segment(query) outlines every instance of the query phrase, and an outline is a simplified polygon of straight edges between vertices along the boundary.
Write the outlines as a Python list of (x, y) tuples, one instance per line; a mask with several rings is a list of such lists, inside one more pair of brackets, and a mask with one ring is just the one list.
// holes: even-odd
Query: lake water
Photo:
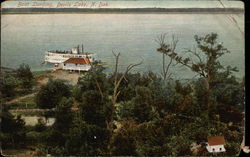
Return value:
[[(244, 35), (241, 33), (244, 32), (244, 14), (32, 14), (22, 14), (18, 15), (1, 15), (1, 40), (2, 66), (14, 68), (18, 67), (22, 63), (28, 63), (33, 71), (48, 69), (49, 65), (40, 65), (44, 58), (44, 52), (48, 50), (69, 50), (79, 44), (84, 44), (84, 51), (96, 53), (96, 58), (108, 63), (107, 72), (111, 72), (114, 65), (114, 58), (112, 54), (112, 50), (121, 53), (120, 62), (120, 66), (121, 72), (128, 64), (143, 61), (143, 63), (133, 71), (151, 71), (160, 73), (161, 69), (161, 56), (156, 50), (159, 46), (155, 41), (156, 37), (163, 33), (168, 33), (169, 37), (173, 34), (179, 38), (179, 42), (177, 48), (177, 52), (180, 53), (186, 48), (192, 48), (195, 44), (194, 39), (194, 35), (204, 35), (213, 32), (218, 33), (219, 39), (225, 47), (229, 49), (232, 53), (224, 55), (221, 60), (224, 65), (228, 65), (237, 66), (240, 71), (237, 73), (237, 77), (243, 77), (245, 68), (244, 65)], [(183, 67), (175, 67), (171, 69), (177, 78), (190, 78), (195, 75)], [(230, 17), (235, 18), (234, 22)], [(238, 23), (237, 27), (235, 22)]]

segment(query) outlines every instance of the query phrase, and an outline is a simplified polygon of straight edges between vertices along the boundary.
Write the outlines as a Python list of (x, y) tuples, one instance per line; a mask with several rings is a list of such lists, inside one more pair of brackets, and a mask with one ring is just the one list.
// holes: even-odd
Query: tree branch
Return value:
[[(168, 65), (167, 66), (166, 73), (165, 71), (166, 74), (164, 75), (167, 75), (168, 72), (171, 64), (172, 64), (173, 59), (171, 58), (170, 57), (170, 61)], [(169, 75), (168, 79), (170, 77)], [(167, 76), (165, 76), (165, 77), (166, 77)]]
[(112, 52), (115, 57), (116, 62), (115, 67), (114, 75), (115, 79), (114, 86), (116, 84), (117, 78), (118, 69), (119, 59), (120, 53), (116, 54), (115, 53), (112, 49)]
[(115, 111), (115, 106), (117, 99), (118, 95), (119, 97), (120, 91), (118, 91), (118, 89), (122, 80), (126, 78), (125, 77), (128, 73), (131, 70), (135, 67), (141, 64), (142, 64), (142, 62), (135, 64), (131, 64), (127, 66), (126, 70), (118, 80), (118, 71), (119, 59), (120, 53), (116, 54), (113, 50), (112, 52), (115, 57), (115, 60), (116, 64), (115, 62), (114, 78), (114, 86), (113, 93), (111, 101), (112, 101), (112, 109), (111, 118), (110, 122), (108, 126), (109, 129), (114, 130), (112, 129), (113, 119), (113, 115)]
[(178, 39), (178, 38), (173, 35), (172, 34), (172, 39), (171, 48), (171, 52), (175, 52), (176, 47), (179, 40)]
[(100, 85), (96, 78), (94, 78), (99, 91), (101, 95), (102, 101), (104, 97), (102, 90), (101, 91)]

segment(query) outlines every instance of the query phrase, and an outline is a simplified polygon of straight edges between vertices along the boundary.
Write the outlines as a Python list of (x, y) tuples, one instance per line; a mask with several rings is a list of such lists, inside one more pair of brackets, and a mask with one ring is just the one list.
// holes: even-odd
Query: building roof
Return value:
[(79, 64), (90, 64), (90, 63), (89, 59), (84, 57), (85, 58), (70, 58), (63, 63)]
[(225, 141), (224, 136), (216, 136), (212, 137), (209, 137), (208, 139), (208, 143), (210, 146), (217, 145), (224, 145), (225, 143)]

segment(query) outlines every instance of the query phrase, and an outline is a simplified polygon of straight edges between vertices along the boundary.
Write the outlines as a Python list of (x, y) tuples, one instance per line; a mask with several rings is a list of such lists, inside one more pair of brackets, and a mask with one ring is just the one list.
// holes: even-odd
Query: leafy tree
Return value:
[(142, 156), (154, 156), (152, 155), (161, 156), (168, 155), (168, 150), (165, 144), (165, 142), (167, 143), (166, 139), (168, 135), (165, 136), (164, 130), (163, 127), (162, 127), (158, 125), (154, 122), (149, 122), (140, 124), (137, 126), (135, 136), (136, 140), (136, 149), (138, 154)]
[(4, 98), (8, 97), (12, 97), (16, 95), (16, 89), (18, 86), (19, 82), (20, 81), (13, 76), (11, 75), (7, 75), (5, 76), (2, 78), (1, 77), (0, 84), (0, 93), (1, 91), (0, 97)]
[(102, 127), (106, 127), (107, 123), (110, 118), (111, 106), (110, 102), (108, 98), (108, 90), (109, 86), (106, 75), (103, 71), (104, 70), (101, 66), (97, 66), (93, 68), (92, 69), (90, 73), (89, 73), (85, 76), (79, 79), (77, 84), (78, 96), (77, 100), (80, 102), (79, 107), (80, 107), (81, 115), (84, 121), (85, 121), (89, 124), (96, 125)]
[(110, 118), (110, 109), (111, 105), (108, 99), (107, 100), (107, 96), (103, 97), (106, 98), (102, 100), (100, 93), (97, 91), (91, 90), (83, 93), (83, 100), (81, 104), (80, 103), (80, 108), (81, 114), (84, 120), (89, 124), (96, 125), (102, 127), (106, 127), (107, 125), (107, 123)]
[(47, 155), (47, 151), (45, 147), (43, 146), (45, 145), (39, 144), (36, 146), (36, 149), (34, 155), (34, 156), (43, 157), (41, 156), (46, 156)]
[(82, 101), (82, 92), (80, 88), (81, 87), (75, 86), (74, 85), (72, 92), (72, 96), (73, 96), (75, 100), (79, 102)]
[(125, 101), (127, 102), (121, 102), (119, 106), (117, 106), (117, 115), (118, 121), (129, 120), (136, 118), (134, 117), (134, 113), (132, 112), (134, 108), (134, 104), (130, 101)]
[[(24, 128), (25, 122), (22, 120), (20, 115), (15, 118), (9, 111), (7, 107), (3, 107), (1, 114), (0, 112), (1, 124), (1, 131), (0, 138), (3, 144), (2, 148), (14, 148), (24, 143), (25, 142), (25, 138), (26, 136)], [(5, 106), (4, 104), (3, 106)]]
[(235, 107), (238, 109), (242, 110), (244, 107), (244, 100), (245, 102), (244, 96), (245, 98), (244, 84), (242, 84), (242, 82), (237, 81), (237, 79), (232, 75), (232, 71), (230, 66), (228, 66), (225, 71), (218, 74), (217, 77), (217, 82), (214, 82), (213, 85), (211, 97), (218, 103), (221, 103), (226, 105)]
[[(244, 87), (237, 82), (235, 77), (233, 76), (233, 72), (237, 72), (237, 68), (229, 66), (226, 67), (221, 64), (219, 60), (220, 57), (229, 52), (223, 45), (223, 44), (217, 41), (218, 35), (215, 33), (211, 33), (199, 38), (196, 34), (195, 39), (197, 48), (193, 50), (187, 49), (185, 53), (191, 53), (193, 57), (189, 57), (181, 56), (175, 52), (171, 50), (170, 46), (164, 42), (159, 47), (158, 51), (165, 54), (174, 60), (178, 64), (180, 64), (186, 67), (192, 71), (200, 75), (201, 78), (196, 82), (194, 84), (194, 91), (191, 95), (192, 97), (191, 104), (195, 104), (201, 112), (203, 110), (202, 117), (197, 114), (194, 115), (198, 117), (193, 117), (193, 119), (199, 119), (203, 122), (201, 126), (195, 128), (203, 127), (208, 129), (202, 131), (199, 129), (193, 133), (197, 133), (193, 136), (199, 138), (197, 137), (204, 136), (201, 138), (195, 140), (201, 140), (210, 135), (226, 134), (231, 131), (225, 126), (225, 123), (241, 123), (242, 117), (239, 109), (244, 103)], [(190, 113), (190, 108), (185, 114)], [(235, 116), (235, 119), (230, 118), (230, 116)], [(196, 120), (194, 124), (198, 123)], [(219, 119), (214, 118), (217, 116)], [(193, 107), (190, 107), (194, 111)], [(190, 123), (191, 126), (194, 123)]]
[(63, 133), (68, 131), (72, 125), (73, 117), (74, 119), (71, 109), (73, 103), (73, 99), (68, 99), (64, 97), (63, 97), (60, 102), (56, 107), (55, 114), (55, 120), (56, 118), (54, 125), (53, 123), (53, 128)]
[(16, 73), (7, 74), (3, 74), (3, 75), (0, 79), (0, 93), (1, 91), (0, 97), (4, 98), (9, 97), (13, 97), (19, 93), (24, 93), (22, 92), (28, 91), (32, 88), (33, 82), (33, 76), (31, 71), (30, 70), (29, 66), (25, 64), (21, 64), (19, 68), (14, 72)]
[[(125, 101), (129, 101), (134, 97), (136, 93), (135, 88), (137, 86), (143, 86), (148, 87), (155, 81), (160, 81), (158, 77), (152, 72), (149, 72), (147, 73), (142, 74), (138, 73), (128, 73), (124, 79), (122, 80), (118, 89), (120, 92), (119, 96), (117, 98), (117, 102)], [(113, 85), (114, 80), (114, 76), (113, 74), (108, 77), (109, 84), (111, 84), (111, 88), (114, 88), (114, 83)], [(122, 75), (122, 73), (118, 73), (117, 76), (119, 79)], [(110, 95), (112, 92), (111, 90)]]
[(38, 93), (37, 93), (36, 97), (36, 101), (37, 105), (41, 108), (55, 108), (63, 97), (69, 98), (71, 95), (70, 87), (69, 85), (64, 82), (66, 81), (60, 80), (54, 80), (50, 79), (46, 85), (42, 86)]
[(230, 142), (229, 144), (228, 142), (226, 146), (225, 144), (225, 147), (226, 151), (225, 156), (228, 156), (237, 155), (235, 156), (239, 155), (240, 157), (239, 153), (241, 150), (239, 146), (241, 144), (238, 142)]
[(170, 156), (188, 156), (192, 155), (190, 148), (191, 144), (191, 140), (188, 139), (187, 136), (183, 136), (182, 134), (176, 136), (174, 135), (167, 139), (170, 141), (166, 144), (168, 149), (171, 151), (168, 152)]
[(74, 114), (73, 113), (71, 110), (71, 108), (73, 103), (73, 99), (71, 98), (66, 98), (64, 96), (56, 107), (55, 112), (55, 123), (48, 129), (47, 129), (46, 133), (43, 133), (42, 138), (45, 139), (40, 142), (43, 144), (42, 146), (47, 152), (52, 154), (56, 156), (61, 156), (66, 154), (65, 146), (66, 140), (67, 140), (69, 135), (69, 131), (73, 125)]
[(192, 99), (191, 97), (190, 99), (190, 94), (185, 95), (185, 93), (189, 93), (189, 91), (186, 91), (186, 89), (182, 91), (178, 89), (177, 88), (176, 83), (173, 81), (167, 81), (169, 82), (163, 81), (153, 81), (155, 82), (151, 84), (149, 88), (150, 88), (153, 94), (153, 106), (161, 118), (163, 118), (166, 114), (173, 113), (177, 113), (188, 108)]
[[(206, 98), (204, 101), (205, 105), (209, 105), (209, 91), (213, 84), (213, 83), (217, 81), (217, 74), (223, 70), (223, 66), (221, 64), (218, 59), (223, 55), (226, 53), (230, 53), (228, 52), (230, 51), (223, 47), (222, 43), (217, 42), (218, 35), (216, 33), (212, 33), (204, 36), (205, 37), (200, 37), (196, 35), (194, 37), (197, 45), (198, 51), (196, 49), (194, 50), (189, 50), (191, 49), (186, 50), (187, 53), (191, 53), (192, 54), (194, 58), (193, 59), (189, 57), (185, 58), (185, 59), (177, 54), (175, 51), (173, 51), (169, 45), (165, 43), (164, 38), (160, 46), (161, 47), (156, 50), (158, 51), (165, 54), (177, 62), (177, 63), (182, 65), (186, 67), (192, 71), (200, 75), (204, 80), (204, 85), (206, 94), (205, 98)], [(230, 71), (236, 70), (235, 69), (235, 68), (231, 68)]]
[(81, 93), (83, 93), (86, 91), (90, 90), (94, 90), (99, 92), (103, 100), (104, 96), (108, 93), (108, 90), (109, 86), (107, 80), (106, 75), (104, 72), (105, 68), (101, 67), (103, 66), (99, 66), (95, 65), (97, 66), (92, 67), (91, 71), (88, 72), (84, 77), (80, 77), (78, 81), (77, 86), (76, 92), (78, 92), (77, 95), (76, 99), (80, 102), (82, 101), (82, 97)]
[(115, 132), (114, 133), (111, 140), (111, 154), (117, 156), (134, 156), (138, 155), (136, 151), (136, 140), (135, 136), (136, 130), (136, 123), (133, 121), (124, 121), (121, 123), (121, 127)]
[(178, 80), (176, 80), (175, 83), (175, 90), (178, 94), (179, 93), (184, 96), (188, 96), (187, 95), (192, 93), (192, 89), (190, 85), (189, 84), (185, 85), (184, 85)]
[(129, 102), (121, 103), (121, 105), (119, 108), (119, 116), (123, 119), (133, 119), (140, 123), (151, 120), (152, 116), (153, 116), (152, 111), (152, 94), (149, 88), (145, 87), (136, 87), (136, 96)]
[(219, 104), (214, 107), (211, 107), (210, 112), (210, 117), (212, 117), (212, 115), (218, 115), (220, 119), (220, 121), (224, 122), (225, 123), (230, 123), (230, 122), (232, 123), (239, 124), (241, 125), (243, 121), (243, 113), (238, 109), (232, 106), (228, 106), (223, 104)]
[(64, 146), (65, 146), (66, 136), (68, 134), (65, 134), (59, 130), (52, 128), (51, 128), (42, 134), (41, 144), (42, 143), (48, 153), (54, 155), (58, 156), (62, 156), (65, 155)]
[[(125, 79), (122, 80), (118, 89), (120, 92), (119, 97), (118, 95), (117, 100), (118, 102), (122, 101), (126, 101), (131, 100), (132, 96), (133, 98), (135, 94), (134, 85), (133, 87), (135, 80), (140, 80), (140, 75), (139, 73), (135, 74), (128, 73)], [(114, 87), (114, 83), (115, 76), (112, 74), (108, 76), (108, 82), (110, 85), (109, 95), (110, 93), (111, 95), (113, 91), (112, 90)], [(118, 73), (117, 76), (119, 78), (121, 78), (122, 74), (123, 73)]]
[(132, 103), (134, 103), (134, 107), (132, 111), (134, 114), (134, 116), (138, 122), (150, 121), (149, 120), (151, 119), (152, 103), (152, 95), (151, 90), (145, 87), (136, 87), (136, 97), (135, 96), (132, 100)]
[(27, 89), (27, 90), (31, 89), (31, 88), (33, 84), (33, 75), (30, 69), (29, 65), (25, 64), (21, 64), (17, 70), (16, 71), (17, 79), (18, 77), (21, 81), (22, 88)]
[(67, 153), (67, 155), (84, 156), (92, 156), (103, 155), (107, 155), (107, 146), (109, 139), (110, 133), (106, 128), (102, 128), (96, 125), (91, 125), (84, 122), (81, 118), (77, 118), (74, 122), (74, 126), (71, 128), (65, 145), (65, 149)]

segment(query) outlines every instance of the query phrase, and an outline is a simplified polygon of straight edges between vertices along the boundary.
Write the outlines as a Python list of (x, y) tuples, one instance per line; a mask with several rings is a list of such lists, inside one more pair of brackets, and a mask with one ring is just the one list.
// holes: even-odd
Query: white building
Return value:
[(91, 68), (90, 60), (87, 58), (69, 58), (69, 59), (63, 62), (62, 69), (66, 70), (75, 71), (89, 71)]
[(213, 153), (225, 152), (226, 151), (224, 147), (225, 143), (225, 141), (224, 136), (217, 136), (213, 137), (209, 137), (208, 139), (208, 142), (206, 148), (208, 151), (208, 152)]

